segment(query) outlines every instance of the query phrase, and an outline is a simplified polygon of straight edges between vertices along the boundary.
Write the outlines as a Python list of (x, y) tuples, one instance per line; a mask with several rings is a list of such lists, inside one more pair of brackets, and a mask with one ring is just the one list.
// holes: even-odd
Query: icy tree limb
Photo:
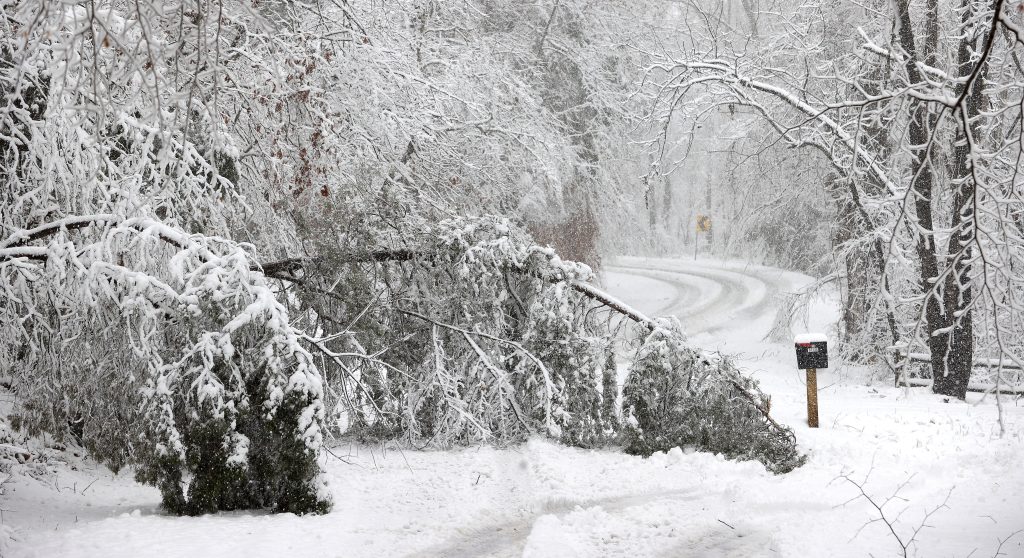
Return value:
[(768, 421), (777, 429), (781, 431), (785, 431), (784, 427), (775, 421), (770, 415), (770, 410), (763, 399), (754, 395), (733, 378), (729, 376), (728, 380), (740, 393), (743, 397), (749, 401), (753, 407), (759, 411), (764, 417)]
[[(634, 321), (651, 331), (657, 326), (655, 321), (619, 299), (593, 285), (585, 282), (568, 280), (558, 275), (544, 275), (528, 272), (522, 268), (513, 267), (511, 271), (518, 273), (526, 273), (553, 283), (567, 281), (572, 289)], [(294, 282), (302, 282), (303, 270), (312, 265), (318, 264), (323, 258), (290, 258), (264, 264), (259, 267), (266, 277)], [(337, 258), (346, 263), (379, 263), (395, 261), (408, 261), (425, 256), (409, 249), (398, 249), (396, 250), (377, 250), (364, 253), (345, 255)], [(429, 259), (431, 255), (424, 255)]]
[(63, 231), (73, 231), (103, 224), (126, 227), (142, 233), (152, 232), (161, 240), (180, 249), (186, 248), (192, 244), (187, 234), (177, 231), (157, 220), (145, 218), (120, 218), (110, 214), (92, 215), (69, 217), (31, 229), (17, 231), (0, 242), (0, 261), (21, 257), (43, 261), (47, 260), (49, 255), (44, 248), (27, 246), (29, 243), (47, 238)]
[(62, 219), (30, 229), (16, 231), (0, 243), (0, 249), (24, 246), (30, 242), (51, 236), (62, 230), (72, 231), (103, 223), (119, 221), (113, 214), (96, 214), (98, 215), (75, 216)]
[(653, 331), (657, 325), (655, 321), (622, 301), (614, 297), (608, 293), (588, 283), (576, 281), (571, 281), (570, 286), (576, 291), (591, 299), (599, 302), (607, 306), (613, 310), (631, 319), (651, 331)]
[[(155, 221), (144, 219), (122, 219), (110, 214), (99, 214), (66, 218), (31, 229), (16, 232), (0, 243), (0, 260), (22, 258), (44, 261), (49, 257), (45, 249), (25, 246), (29, 243), (49, 237), (63, 230), (72, 231), (102, 224), (126, 225), (141, 232), (156, 229), (156, 235), (162, 240), (179, 248), (185, 247), (187, 239)], [(604, 291), (588, 283), (569, 280), (570, 287), (581, 294), (606, 306), (652, 331), (657, 326), (652, 319)], [(297, 257), (262, 264), (254, 263), (250, 266), (253, 271), (260, 271), (269, 278), (301, 283), (304, 269), (322, 262), (322, 258)], [(425, 256), (408, 249), (392, 249), (340, 255), (336, 258), (346, 263), (376, 263), (408, 261)], [(563, 277), (555, 275), (530, 274), (554, 283), (567, 280)], [(513, 272), (528, 273), (522, 268), (512, 268)]]
[[(491, 373), (498, 384), (499, 391), (503, 394), (513, 411), (513, 413), (525, 429), (532, 434), (533, 430), (523, 415), (522, 411), (515, 397), (514, 390), (508, 382), (506, 375), (495, 366), (487, 355), (466, 330), (459, 331), (473, 349), (484, 365)], [(549, 407), (549, 402), (546, 406), (546, 422), (549, 430), (551, 426)]]
[[(395, 309), (400, 313), (417, 318), (442, 328), (462, 334), (477, 354), (492, 373), (496, 375), (496, 379), (500, 382), (499, 372), (495, 369), (481, 349), (470, 336), (478, 336), (514, 348), (533, 362), (541, 372), (544, 380), (545, 388), (545, 425), (550, 431), (558, 428), (554, 424), (550, 404), (553, 399), (555, 386), (551, 378), (550, 372), (540, 359), (534, 355), (519, 343), (484, 333), (472, 331), (454, 325), (443, 323), (411, 310)], [(508, 393), (508, 397), (514, 412), (527, 429), (531, 430), (528, 424), (522, 419), (520, 410), (513, 393)]]

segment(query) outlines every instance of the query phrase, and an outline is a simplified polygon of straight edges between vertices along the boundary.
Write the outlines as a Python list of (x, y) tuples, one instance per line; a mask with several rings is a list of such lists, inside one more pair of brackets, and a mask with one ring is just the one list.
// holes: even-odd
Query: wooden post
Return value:
[(810, 368), (806, 370), (807, 411), (808, 427), (815, 428), (819, 427), (818, 414), (817, 387), (816, 374), (816, 369)]

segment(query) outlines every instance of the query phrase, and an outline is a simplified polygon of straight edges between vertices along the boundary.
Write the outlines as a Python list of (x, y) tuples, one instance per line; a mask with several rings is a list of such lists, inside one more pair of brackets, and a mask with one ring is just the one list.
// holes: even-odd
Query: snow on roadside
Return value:
[[(928, 519), (908, 554), (926, 557), (994, 556), (999, 541), (1024, 527), (1024, 407), (1019, 400), (1006, 402), (1007, 435), (999, 439), (992, 401), (948, 402), (923, 390), (870, 385), (861, 369), (819, 372), (821, 429), (805, 427), (804, 388), (791, 343), (775, 344), (761, 340), (772, 321), (772, 311), (730, 318), (728, 326), (691, 335), (693, 344), (734, 355), (746, 372), (757, 377), (772, 398), (772, 415), (793, 427), (802, 448), (811, 455), (807, 465), (785, 476), (770, 475), (758, 462), (738, 463), (681, 448), (646, 459), (614, 451), (567, 448), (538, 438), (516, 448), (479, 448), (418, 452), (363, 446), (337, 447), (324, 463), (337, 507), (329, 515), (304, 517), (246, 512), (187, 518), (159, 515), (157, 491), (133, 483), (129, 472), (114, 476), (83, 460), (70, 460), (42, 479), (24, 477), (5, 488), (3, 524), (16, 527), (18, 540), (4, 556), (68, 557), (345, 556), (527, 556), (531, 557), (610, 556), (736, 556), (849, 557), (902, 555), (899, 544), (855, 486), (839, 476), (846, 473), (880, 504), (899, 488), (898, 497), (882, 507), (906, 541), (928, 512), (949, 500)], [(702, 281), (718, 276), (751, 288), (729, 295), (733, 306), (765, 308), (757, 298), (796, 287), (810, 278), (777, 270), (700, 262)], [(634, 282), (622, 275), (614, 294), (646, 310), (633, 293), (640, 292), (652, 305), (688, 295), (675, 283), (644, 276)], [(836, 316), (834, 300), (817, 301), (804, 331), (826, 331)], [(1003, 544), (1003, 556), (1024, 556), (1024, 532)], [(662, 260), (638, 265), (686, 268), (687, 262)]]
[[(730, 321), (729, 326), (696, 333), (689, 338), (694, 345), (732, 355), (744, 372), (756, 378), (771, 397), (774, 418), (793, 427), (802, 447), (810, 454), (809, 464), (785, 477), (788, 481), (806, 476), (822, 495), (845, 494), (856, 497), (858, 488), (837, 476), (846, 474), (859, 483), (881, 504), (903, 483), (902, 491), (883, 508), (890, 517), (901, 515), (895, 527), (907, 542), (927, 511), (941, 505), (949, 493), (948, 505), (932, 516), (918, 537), (917, 556), (993, 555), (1000, 540), (1024, 528), (1024, 510), (1015, 504), (1024, 496), (1024, 470), (1018, 465), (1024, 461), (1024, 399), (1004, 399), (1007, 434), (998, 438), (997, 409), (991, 396), (983, 402), (978, 394), (969, 394), (968, 402), (948, 401), (925, 390), (870, 385), (867, 370), (845, 367), (833, 359), (833, 368), (818, 372), (820, 429), (807, 428), (804, 373), (796, 369), (793, 344), (769, 342), (763, 339), (774, 320), (774, 311)], [(706, 261), (627, 259), (617, 263), (632, 267), (662, 269), (697, 274), (710, 267), (714, 273), (733, 272), (747, 276), (744, 283), (759, 282), (773, 292), (795, 292), (813, 280), (801, 274), (737, 262), (719, 263)], [(883, 543), (876, 555), (901, 549), (882, 521), (869, 524), (853, 541), (833, 540), (827, 555), (841, 555), (855, 548), (849, 555), (864, 555), (871, 550), (857, 546), (869, 540)], [(864, 498), (822, 515), (815, 523), (835, 523), (830, 532), (853, 534), (876, 516)], [(831, 331), (839, 315), (836, 295), (813, 299), (805, 322), (793, 324), (794, 332)], [(1024, 531), (1013, 537), (1002, 550), (1009, 556), (1024, 555)], [(859, 508), (867, 519), (852, 523), (842, 519), (841, 509)], [(777, 498), (778, 505), (786, 505), (784, 496)], [(745, 305), (758, 302), (748, 295)], [(786, 535), (781, 531), (775, 540), (782, 541)]]

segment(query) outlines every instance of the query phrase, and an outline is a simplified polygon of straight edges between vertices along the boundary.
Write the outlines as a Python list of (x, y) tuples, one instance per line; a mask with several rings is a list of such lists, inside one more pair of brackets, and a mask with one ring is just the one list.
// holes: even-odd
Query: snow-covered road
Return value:
[(792, 290), (801, 282), (801, 276), (758, 266), (730, 265), (714, 261), (662, 260), (646, 260), (635, 258), (620, 258), (615, 265), (609, 266), (604, 274), (604, 284), (609, 291), (652, 316), (674, 315), (678, 317), (690, 335), (721, 330), (726, 337), (738, 322), (774, 315), (773, 298), (776, 293)]
[[(15, 556), (176, 556), (192, 558), (211, 556), (277, 557), (478, 556), (580, 557), (605, 556), (749, 557), (754, 556), (826, 557), (903, 556), (901, 545), (854, 485), (837, 477), (849, 473), (880, 505), (899, 488), (899, 494), (882, 506), (905, 544), (928, 512), (936, 508), (907, 554), (928, 557), (994, 556), (999, 542), (1024, 527), (1024, 410), (1019, 401), (1004, 400), (1007, 434), (999, 439), (993, 401), (949, 402), (925, 392), (868, 385), (861, 369), (828, 370), (821, 373), (821, 429), (808, 429), (804, 423), (804, 389), (790, 345), (762, 340), (775, 317), (774, 294), (797, 289), (811, 280), (803, 275), (736, 263), (627, 259), (617, 261), (604, 276), (605, 286), (617, 296), (652, 315), (671, 313), (679, 316), (695, 345), (729, 354), (771, 394), (774, 418), (792, 426), (810, 462), (786, 476), (769, 475), (760, 464), (730, 462), (713, 455), (676, 450), (644, 459), (615, 451), (566, 448), (538, 438), (518, 448), (482, 448), (421, 452), (357, 445), (336, 448), (324, 465), (337, 503), (334, 512), (320, 517), (242, 513), (190, 518), (160, 516), (157, 492), (106, 472), (85, 490), (99, 470), (84, 461), (57, 474), (57, 493), (43, 483), (19, 482), (5, 494), (5, 520), (20, 527), (20, 542), (9, 553)], [(805, 329), (826, 331), (838, 312), (827, 296), (813, 305)], [(1023, 532), (1004, 542), (1001, 556), (1024, 556)]]

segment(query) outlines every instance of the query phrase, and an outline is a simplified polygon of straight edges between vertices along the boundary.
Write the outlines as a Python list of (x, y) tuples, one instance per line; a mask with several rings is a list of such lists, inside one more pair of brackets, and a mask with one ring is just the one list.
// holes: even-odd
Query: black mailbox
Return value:
[(827, 337), (819, 334), (804, 334), (796, 337), (795, 342), (798, 369), (821, 369), (828, 368)]

